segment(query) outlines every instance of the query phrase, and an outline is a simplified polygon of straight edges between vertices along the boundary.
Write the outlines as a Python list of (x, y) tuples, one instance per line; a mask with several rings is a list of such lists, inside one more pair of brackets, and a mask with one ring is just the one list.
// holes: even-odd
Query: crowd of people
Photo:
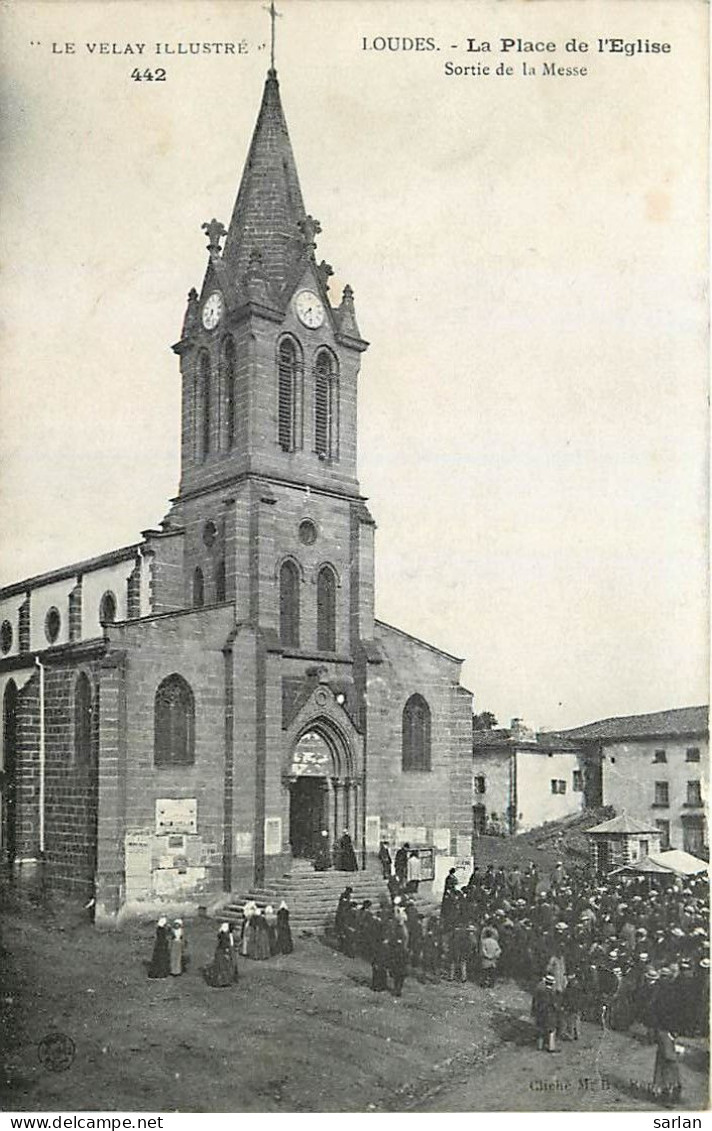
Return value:
[[(223, 922), (219, 929), (212, 962), (203, 969), (203, 976), (210, 986), (226, 987), (239, 981), (238, 956), (255, 960), (265, 960), (278, 955), (288, 955), (294, 950), (287, 904), (283, 900), (277, 911), (269, 905), (262, 910), (254, 901), (248, 901), (243, 908), (243, 919), (239, 931), (233, 922)], [(189, 969), (189, 958), (185, 928), (181, 918), (170, 924), (164, 916), (157, 921), (153, 952), (148, 968), (148, 978), (156, 979), (181, 976)]]
[[(375, 908), (368, 899), (359, 904), (348, 886), (340, 897), (335, 918), (336, 937), (343, 952), (371, 963), (373, 991), (386, 990), (390, 974), (394, 994), (400, 995), (408, 973), (425, 982), (446, 979), (492, 986), (497, 978), (513, 979), (532, 993), (531, 1014), (540, 1050), (558, 1052), (558, 1042), (578, 1039), (582, 1018), (619, 1031), (639, 1023), (657, 1045), (654, 1087), (659, 1094), (675, 1097), (679, 1090), (675, 1046), (676, 1036), (709, 1035), (709, 893), (707, 877), (673, 877), (664, 883), (620, 874), (603, 879), (584, 869), (569, 874), (559, 861), (548, 876), (542, 877), (533, 861), (524, 868), (475, 868), (462, 888), (453, 867), (446, 879), (439, 913), (423, 914), (409, 886), (407, 867), (411, 855), (407, 844), (397, 872), (388, 868), (388, 889)], [(379, 856), (386, 876), (385, 854)]]

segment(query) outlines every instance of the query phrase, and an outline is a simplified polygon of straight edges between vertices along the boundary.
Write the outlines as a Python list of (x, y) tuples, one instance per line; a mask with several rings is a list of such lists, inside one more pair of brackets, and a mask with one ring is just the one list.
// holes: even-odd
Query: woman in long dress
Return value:
[(673, 1033), (659, 1028), (656, 1032), (656, 1055), (654, 1069), (653, 1090), (655, 1094), (668, 1103), (673, 1103), (679, 1099), (681, 1092), (681, 1084), (678, 1060), (678, 1052)]
[(148, 971), (148, 977), (154, 979), (169, 977), (170, 971), (169, 939), (170, 931), (165, 916), (157, 920), (154, 946), (152, 956)]
[(272, 905), (265, 906), (264, 916), (266, 921), (269, 941), (270, 956), (274, 956), (279, 953), (277, 938), (277, 915)]
[(278, 952), (284, 955), (290, 954), (294, 950), (289, 918), (289, 910), (285, 901), (282, 901), (277, 912), (277, 944)]
[(270, 951), (269, 930), (266, 918), (262, 911), (258, 908), (256, 913), (253, 918), (253, 922), (255, 931), (255, 941), (253, 957), (257, 960), (265, 960), (270, 958)]
[(227, 987), (238, 980), (237, 967), (234, 952), (234, 941), (228, 922), (223, 922), (219, 930), (212, 964), (204, 971), (205, 979), (208, 984), (214, 987)]
[(185, 966), (185, 936), (183, 923), (182, 919), (175, 919), (170, 934), (169, 945), (170, 974), (173, 976), (179, 976), (184, 972)]
[(243, 918), (240, 943), (240, 953), (245, 957), (254, 957), (254, 948), (255, 932), (253, 920), (258, 907), (254, 901), (249, 901), (244, 905), (243, 912)]

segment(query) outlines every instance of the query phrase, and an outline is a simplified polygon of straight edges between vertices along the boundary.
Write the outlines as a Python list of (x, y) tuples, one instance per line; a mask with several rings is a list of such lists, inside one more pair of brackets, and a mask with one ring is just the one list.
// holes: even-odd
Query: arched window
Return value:
[(336, 580), (333, 570), (328, 566), (323, 566), (319, 572), (317, 580), (317, 646), (319, 651), (336, 651)]
[(197, 425), (198, 429), (198, 454), (200, 459), (205, 459), (210, 452), (211, 422), (211, 369), (209, 357), (206, 351), (200, 355), (199, 369)]
[(156, 692), (154, 710), (154, 765), (191, 765), (195, 760), (194, 737), (195, 717), (194, 698), (190, 687), (181, 676), (174, 674), (162, 681)]
[(299, 586), (300, 582), (299, 571), (295, 563), (288, 560), (283, 563), (280, 570), (280, 639), (282, 644), (288, 647), (299, 647)]
[(86, 673), (81, 672), (76, 681), (74, 693), (74, 751), (76, 763), (86, 764), (91, 760), (93, 745), (93, 695), (91, 683)]
[(224, 559), (220, 559), (216, 564), (215, 571), (215, 596), (216, 602), (224, 602), (226, 599), (226, 567)]
[(403, 712), (402, 735), (402, 770), (407, 771), (429, 771), (431, 767), (431, 719), (430, 710), (426, 701), (420, 694), (414, 694), (408, 699)]
[(193, 607), (198, 608), (204, 606), (204, 576), (202, 571), (199, 567), (195, 569), (193, 577)]
[(278, 353), (278, 441), (283, 451), (294, 451), (297, 446), (297, 412), (299, 361), (296, 343), (290, 338), (284, 338), (280, 343)]
[(100, 624), (112, 623), (115, 621), (117, 612), (117, 604), (115, 595), (112, 591), (108, 591), (101, 597), (99, 616)]
[(235, 420), (235, 345), (232, 337), (228, 336), (224, 341), (221, 359), (221, 369), (224, 410), (224, 420), (223, 447), (228, 451), (234, 446), (236, 433)]
[(338, 402), (338, 384), (335, 359), (328, 350), (322, 349), (317, 355), (314, 368), (315, 424), (315, 451), (322, 458), (336, 458), (338, 454), (338, 428), (337, 424)]

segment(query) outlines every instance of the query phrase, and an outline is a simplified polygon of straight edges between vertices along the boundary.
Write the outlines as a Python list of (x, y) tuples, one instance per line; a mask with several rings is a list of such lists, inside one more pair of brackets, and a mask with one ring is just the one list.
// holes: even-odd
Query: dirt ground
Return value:
[[(536, 1051), (528, 1017), (529, 995), (509, 982), (488, 990), (469, 984), (422, 985), (410, 977), (401, 1000), (371, 991), (367, 964), (335, 953), (316, 939), (296, 939), (295, 954), (260, 963), (241, 961), (239, 985), (225, 989), (208, 988), (199, 972), (212, 956), (216, 924), (200, 920), (187, 924), (192, 961), (189, 973), (178, 979), (148, 981), (144, 966), (151, 954), (153, 927), (139, 924), (116, 931), (97, 931), (75, 910), (53, 916), (34, 907), (4, 906), (0, 958), (0, 1048), (5, 1073), (0, 1080), (0, 1107), (6, 1111), (282, 1112), (556, 1110), (652, 1110), (656, 1107), (634, 1081), (650, 1081), (655, 1051), (636, 1034), (605, 1034), (586, 1024), (580, 1041), (553, 1057)], [(707, 1053), (698, 1040), (683, 1059), (683, 1109), (707, 1108)], [(38, 1060), (38, 1042), (56, 1031), (70, 1036), (77, 1049), (72, 1065), (66, 1071), (50, 1071)]]

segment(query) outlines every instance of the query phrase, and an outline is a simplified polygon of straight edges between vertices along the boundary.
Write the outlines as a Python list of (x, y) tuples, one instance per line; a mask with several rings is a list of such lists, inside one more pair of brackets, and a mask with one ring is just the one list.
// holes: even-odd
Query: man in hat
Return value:
[(536, 986), (532, 997), (531, 1014), (534, 1020), (537, 1036), (537, 1047), (540, 1051), (545, 1050), (550, 1053), (556, 1053), (555, 1037), (558, 1021), (558, 1006), (554, 976), (547, 973)]

